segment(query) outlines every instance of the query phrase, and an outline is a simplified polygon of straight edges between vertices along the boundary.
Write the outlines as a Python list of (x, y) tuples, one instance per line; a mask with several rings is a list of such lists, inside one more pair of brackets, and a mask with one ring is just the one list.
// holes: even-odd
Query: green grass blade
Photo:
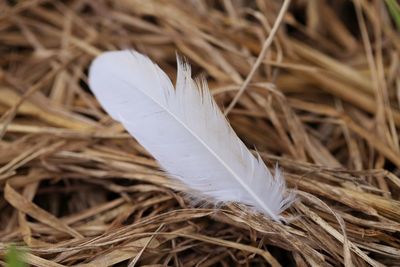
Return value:
[(395, 1), (397, 0), (386, 0), (386, 3), (388, 7), (388, 9), (398, 29), (400, 30), (400, 5)]
[(26, 263), (24, 261), (24, 252), (13, 245), (9, 247), (5, 257), (6, 263), (5, 267), (27, 267)]

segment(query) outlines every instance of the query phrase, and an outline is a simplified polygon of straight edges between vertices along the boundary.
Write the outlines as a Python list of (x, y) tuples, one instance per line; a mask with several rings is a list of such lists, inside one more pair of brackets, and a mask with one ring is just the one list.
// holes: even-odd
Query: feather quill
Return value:
[(279, 215), (292, 201), (292, 196), (287, 194), (284, 180), (279, 169), (276, 168), (274, 177), (259, 156), (255, 157), (237, 136), (214, 101), (205, 82), (196, 83), (191, 77), (190, 66), (178, 59), (178, 67), (177, 80), (175, 88), (166, 74), (147, 57), (133, 50), (105, 52), (93, 61), (89, 73), (89, 85), (95, 96), (112, 118), (122, 123), (128, 132), (137, 139), (140, 144), (150, 152), (171, 177), (178, 179), (196, 193), (202, 195), (215, 202), (239, 202), (250, 206), (278, 222), (283, 218)]

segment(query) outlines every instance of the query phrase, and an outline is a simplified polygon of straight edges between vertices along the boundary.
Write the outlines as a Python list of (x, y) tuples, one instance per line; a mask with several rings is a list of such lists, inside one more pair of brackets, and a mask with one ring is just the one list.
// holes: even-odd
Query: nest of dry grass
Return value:
[[(11, 243), (28, 248), (24, 259), (33, 266), (331, 266), (400, 266), (400, 149), (398, 132), (400, 124), (400, 82), (399, 67), (400, 35), (386, 5), (385, 1), (309, 1), (293, 0), (285, 13), (281, 1), (245, 1), (227, 0), (193, 1), (141, 0), (97, 1), (86, 0), (64, 1), (29, 0), (25, 1), (5, 1), (0, 4), (0, 211), (0, 256)], [(187, 57), (197, 74), (205, 75), (218, 104), (229, 112), (228, 117), (233, 127), (249, 147), (256, 147), (268, 164), (278, 162), (283, 169), (289, 186), (297, 192), (298, 200), (284, 215), (290, 223), (280, 224), (239, 212), (235, 205), (214, 209), (194, 208), (190, 206), (178, 186), (160, 171), (155, 161), (116, 123), (103, 112), (87, 87), (87, 68), (93, 58), (103, 51), (132, 47), (152, 58), (173, 78), (175, 74), (175, 51)]]

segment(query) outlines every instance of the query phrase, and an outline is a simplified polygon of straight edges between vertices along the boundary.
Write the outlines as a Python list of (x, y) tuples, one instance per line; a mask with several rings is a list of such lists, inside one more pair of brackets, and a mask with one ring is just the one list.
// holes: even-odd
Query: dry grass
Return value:
[[(292, 1), (273, 39), (268, 40), (282, 5), (279, 0), (257, 1), (218, 0), (212, 1), (142, 0), (96, 1), (92, 0), (54, 1), (39, 0), (3, 1), (0, 5), (0, 191), (0, 256), (11, 242), (29, 248), (25, 259), (33, 266), (297, 266), (400, 266), (400, 149), (398, 132), (400, 125), (400, 37), (383, 1), (354, 0), (350, 1)], [(194, 208), (188, 205), (179, 187), (159, 170), (155, 161), (116, 123), (103, 112), (86, 87), (87, 69), (93, 57), (104, 51), (132, 47), (150, 56), (173, 78), (175, 74), (175, 52), (185, 55), (193, 65), (196, 73), (206, 75), (217, 102), (229, 112), (228, 118), (237, 132), (250, 148), (256, 147), (268, 164), (279, 163), (284, 170), (289, 186), (297, 191), (299, 201), (284, 214), (290, 221), (284, 226), (243, 212), (235, 205), (214, 209)], [(235, 97), (237, 103), (229, 105)]]

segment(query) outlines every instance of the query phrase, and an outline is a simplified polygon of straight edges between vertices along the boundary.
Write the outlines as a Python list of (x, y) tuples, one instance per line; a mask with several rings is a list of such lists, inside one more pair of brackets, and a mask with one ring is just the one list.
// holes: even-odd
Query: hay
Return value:
[[(28, 0), (24, 1), (3, 1), (0, 7), (0, 191), (0, 256), (12, 242), (26, 248), (25, 260), (33, 266), (323, 266), (400, 266), (400, 149), (398, 131), (400, 124), (400, 83), (399, 66), (400, 36), (395, 23), (393, 5), (389, 11), (384, 1), (292, 1), (287, 11), (281, 9), (283, 1), (193, 1), (141, 0), (95, 1), (87, 0), (65, 1)], [(246, 214), (234, 204), (216, 209), (190, 207), (177, 184), (160, 171), (155, 161), (115, 122), (104, 113), (87, 88), (87, 69), (93, 57), (105, 50), (121, 49), (131, 47), (151, 56), (173, 79), (175, 74), (175, 51), (187, 57), (197, 74), (206, 76), (218, 104), (226, 110), (231, 124), (250, 148), (256, 147), (268, 164), (280, 163), (289, 185), (298, 194), (298, 201), (284, 215), (289, 221), (284, 226), (252, 214)]]

